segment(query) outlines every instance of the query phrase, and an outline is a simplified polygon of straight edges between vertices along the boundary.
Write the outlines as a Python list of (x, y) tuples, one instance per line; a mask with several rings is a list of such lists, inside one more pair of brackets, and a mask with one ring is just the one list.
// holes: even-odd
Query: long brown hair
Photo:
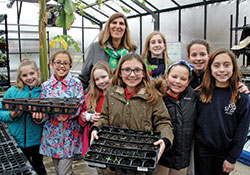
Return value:
[(149, 49), (150, 41), (152, 37), (156, 35), (160, 35), (163, 41), (165, 46), (165, 50), (163, 54), (164, 58), (164, 61), (166, 65), (169, 65), (169, 61), (170, 59), (167, 52), (167, 48), (166, 39), (164, 35), (160, 32), (159, 31), (155, 31), (151, 33), (150, 33), (146, 39), (145, 42), (144, 49), (142, 54), (142, 58), (145, 59), (147, 59), (147, 64), (151, 64), (149, 63), (149, 59), (151, 56), (151, 51)]
[(143, 60), (138, 54), (134, 53), (129, 53), (125, 55), (119, 60), (117, 67), (115, 68), (115, 72), (113, 77), (112, 80), (112, 85), (116, 85), (126, 88), (126, 84), (123, 81), (120, 75), (121, 73), (121, 68), (123, 64), (125, 61), (134, 59), (139, 61), (142, 64), (145, 75), (138, 87), (140, 86), (140, 88), (145, 88), (146, 94), (148, 94), (147, 98), (147, 102), (153, 104), (157, 102), (160, 95), (161, 96), (163, 95), (155, 88), (151, 78), (147, 70), (146, 65)]
[(212, 101), (212, 96), (214, 91), (215, 85), (215, 79), (212, 75), (211, 66), (216, 57), (217, 56), (221, 54), (226, 54), (231, 58), (233, 66), (233, 73), (229, 80), (229, 85), (232, 95), (230, 101), (230, 103), (234, 103), (237, 101), (237, 97), (239, 97), (239, 93), (238, 88), (239, 82), (241, 75), (237, 65), (237, 61), (235, 55), (230, 51), (226, 49), (222, 48), (220, 49), (218, 49), (214, 52), (212, 54), (209, 60), (208, 65), (205, 71), (204, 77), (202, 83), (200, 87), (201, 95), (201, 99), (203, 103), (211, 103)]
[(123, 18), (125, 23), (126, 29), (125, 27), (125, 32), (122, 38), (120, 45), (121, 48), (124, 48), (128, 50), (128, 51), (132, 51), (136, 50), (136, 46), (132, 41), (128, 24), (127, 19), (123, 14), (118, 12), (119, 13), (116, 13), (111, 16), (110, 17), (106, 23), (105, 26), (104, 30), (101, 33), (99, 39), (99, 43), (102, 48), (106, 48), (105, 44), (106, 44), (107, 41), (112, 41), (112, 38), (110, 34), (110, 23), (114, 20), (118, 18)]
[[(33, 61), (28, 59), (24, 59), (26, 60), (23, 60), (20, 64), (18, 68), (18, 73), (16, 83), (15, 81), (14, 86), (22, 90), (24, 89), (25, 83), (22, 81), (21, 77), (22, 71), (21, 73), (21, 68), (25, 66), (29, 66), (29, 64), (32, 68), (34, 70), (38, 72), (39, 70), (36, 63)], [(38, 80), (35, 85), (37, 87), (39, 87), (41, 84), (40, 80)]]
[(101, 69), (107, 72), (108, 75), (110, 80), (111, 80), (113, 74), (113, 70), (112, 68), (107, 62), (103, 61), (98, 61), (93, 67), (91, 71), (90, 77), (91, 85), (90, 92), (88, 96), (86, 98), (90, 99), (86, 101), (87, 103), (87, 108), (89, 109), (91, 108), (95, 110), (97, 106), (97, 100), (100, 96), (100, 90), (96, 85), (94, 78), (94, 71), (98, 69)]

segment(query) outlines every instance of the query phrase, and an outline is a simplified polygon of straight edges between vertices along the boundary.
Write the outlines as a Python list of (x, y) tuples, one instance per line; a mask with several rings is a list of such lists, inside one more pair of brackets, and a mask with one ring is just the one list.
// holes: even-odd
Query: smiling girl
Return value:
[[(142, 58), (138, 54), (130, 53), (122, 57), (117, 66), (113, 77), (112, 78), (112, 85), (106, 92), (102, 110), (100, 120), (93, 125), (91, 129), (91, 140), (98, 139), (97, 130), (103, 126), (103, 125), (116, 126), (123, 128), (152, 131), (153, 130), (161, 131), (161, 138), (153, 144), (160, 146), (158, 157), (159, 160), (164, 150), (171, 147), (173, 136), (172, 126), (169, 115), (160, 96), (161, 94), (154, 87), (151, 79), (147, 71), (146, 66)], [(140, 174), (140, 172), (135, 172), (128, 170), (116, 168), (114, 172), (109, 169), (103, 171), (103, 174), (113, 175), (114, 174), (118, 174), (122, 175), (127, 174), (129, 175)]]
[[(39, 125), (34, 122), (29, 112), (22, 113), (19, 111), (6, 111), (0, 110), (0, 121), (9, 122), (8, 127), (11, 134), (14, 138), (17, 143), (20, 147), (38, 175), (42, 175), (47, 174), (43, 162), (43, 158), (41, 154), (39, 154), (39, 150), (40, 142), (42, 134), (42, 125)], [(39, 81), (40, 72), (35, 62), (30, 60), (25, 60), (20, 63), (18, 68), (18, 72), (17, 79), (14, 86), (10, 87), (3, 98), (11, 98), (40, 97), (41, 90), (40, 79)], [(0, 105), (0, 109), (2, 109), (2, 102)]]
[(41, 115), (41, 113), (33, 113), (33, 117), (36, 119), (44, 118), (42, 122), (45, 121), (44, 126), (40, 149), (41, 154), (52, 158), (55, 168), (57, 174), (73, 174), (72, 164), (73, 160), (73, 156), (81, 153), (80, 126), (78, 122), (78, 117), (81, 109), (85, 109), (82, 107), (84, 100), (84, 95), (82, 85), (79, 79), (73, 76), (70, 72), (72, 65), (72, 59), (70, 53), (67, 51), (63, 50), (55, 53), (51, 56), (50, 64), (53, 69), (55, 73), (47, 81), (42, 84), (41, 98), (69, 98), (71, 97), (78, 98), (81, 100), (78, 111), (75, 115), (55, 115), (54, 117)]
[(250, 104), (248, 95), (244, 93), (240, 93), (238, 89), (240, 77), (240, 73), (237, 65), (237, 61), (233, 53), (225, 49), (217, 49), (211, 56), (208, 62), (208, 66), (205, 72), (203, 81), (200, 88), (200, 100), (198, 104), (198, 112), (197, 127), (195, 137), (195, 175), (225, 175), (230, 173), (234, 169), (236, 160), (239, 156), (242, 150), (249, 124), (250, 117), (249, 116), (249, 106)]
[(143, 57), (150, 75), (153, 77), (158, 77), (156, 76), (162, 75), (166, 72), (167, 68), (169, 65), (170, 60), (167, 53), (167, 49), (166, 40), (164, 35), (158, 31), (153, 31), (146, 39), (144, 49), (142, 56)]
[(82, 127), (84, 128), (82, 141), (83, 143), (83, 148), (82, 155), (84, 156), (89, 146), (89, 129), (93, 122), (97, 122), (99, 120), (105, 95), (105, 93), (110, 84), (110, 80), (111, 80), (113, 74), (113, 70), (109, 64), (107, 62), (103, 61), (98, 61), (94, 66), (91, 72), (90, 78), (91, 82), (91, 87), (90, 91), (86, 94), (85, 99), (86, 109), (91, 109), (95, 111), (95, 113), (92, 118), (92, 120), (86, 120), (86, 111), (82, 112), (79, 118), (79, 122)]

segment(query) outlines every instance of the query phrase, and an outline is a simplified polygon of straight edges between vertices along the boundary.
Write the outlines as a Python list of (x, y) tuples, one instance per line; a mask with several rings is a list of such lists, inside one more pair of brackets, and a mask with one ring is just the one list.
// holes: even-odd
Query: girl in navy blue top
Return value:
[(250, 104), (248, 95), (239, 92), (238, 87), (239, 85), (240, 73), (237, 66), (237, 61), (233, 53), (225, 49), (218, 49), (212, 54), (205, 72), (203, 81), (200, 88), (200, 101), (198, 105), (198, 114), (195, 143), (195, 175), (220, 175), (228, 174), (234, 170), (236, 160), (241, 153), (248, 128), (249, 122), (249, 106)]

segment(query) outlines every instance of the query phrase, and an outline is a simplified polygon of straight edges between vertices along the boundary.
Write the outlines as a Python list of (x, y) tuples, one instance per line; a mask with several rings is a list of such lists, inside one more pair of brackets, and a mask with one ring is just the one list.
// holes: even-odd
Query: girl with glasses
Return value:
[[(159, 91), (155, 88), (147, 71), (146, 66), (142, 58), (138, 54), (130, 53), (122, 57), (117, 66), (111, 83), (111, 87), (106, 92), (101, 114), (99, 121), (94, 124), (91, 129), (91, 142), (94, 139), (98, 139), (97, 130), (104, 125), (117, 126), (123, 128), (142, 130), (151, 131), (156, 130), (161, 132), (161, 138), (153, 144), (160, 146), (159, 150), (158, 159), (160, 158), (164, 150), (170, 148), (173, 140), (173, 135), (172, 126), (168, 112), (165, 107)], [(108, 168), (102, 173), (111, 175), (116, 174), (127, 174), (131, 175), (138, 174), (142, 174), (139, 172), (135, 172), (130, 170), (118, 169), (117, 168), (113, 171)]]
[(53, 69), (55, 73), (50, 77), (50, 79), (43, 83), (42, 86), (41, 98), (68, 98), (72, 97), (76, 98), (80, 98), (81, 102), (78, 110), (75, 115), (60, 114), (53, 117), (43, 113), (33, 113), (33, 118), (41, 123), (45, 122), (44, 123), (43, 135), (41, 140), (40, 151), (41, 154), (52, 158), (55, 168), (57, 174), (73, 174), (72, 164), (74, 155), (81, 154), (82, 149), (80, 137), (80, 126), (78, 122), (78, 117), (81, 109), (83, 109), (84, 95), (82, 85), (80, 80), (73, 76), (70, 72), (72, 61), (71, 54), (67, 51), (63, 50), (57, 52), (51, 57), (50, 64)]

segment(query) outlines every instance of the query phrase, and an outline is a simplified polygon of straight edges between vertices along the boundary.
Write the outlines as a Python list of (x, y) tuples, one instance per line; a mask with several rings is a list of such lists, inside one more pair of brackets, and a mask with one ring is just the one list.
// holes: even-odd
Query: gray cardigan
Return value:
[(82, 67), (81, 74), (79, 75), (79, 79), (80, 79), (83, 85), (84, 90), (85, 89), (88, 87), (89, 83), (91, 70), (94, 65), (99, 61), (105, 61), (109, 62), (110, 57), (109, 56), (99, 44), (98, 42), (95, 42), (91, 44), (87, 53)]

